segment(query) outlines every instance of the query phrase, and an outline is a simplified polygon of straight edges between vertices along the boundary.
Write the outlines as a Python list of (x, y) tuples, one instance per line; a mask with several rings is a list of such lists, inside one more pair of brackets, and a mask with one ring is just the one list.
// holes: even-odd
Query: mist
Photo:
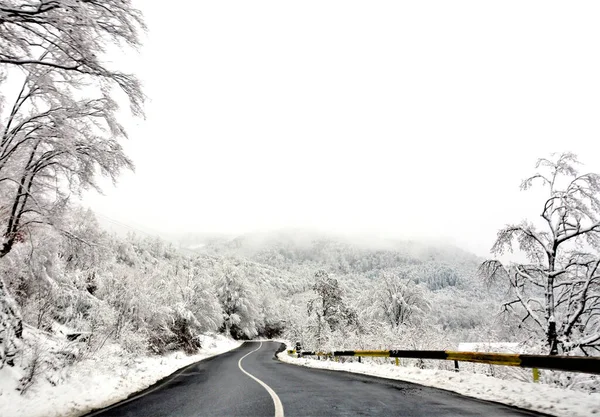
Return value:
[[(303, 8), (266, 2), (237, 5), (196, 3), (184, 14), (152, 4), (142, 5), (150, 31), (138, 55), (128, 54), (122, 62), (139, 75), (150, 98), (146, 119), (127, 122), (130, 140), (123, 145), (136, 165), (136, 173), (122, 175), (116, 188), (106, 183), (103, 197), (91, 191), (82, 202), (103, 215), (129, 225), (163, 233), (223, 233), (230, 235), (290, 229), (302, 229), (399, 239), (427, 239), (449, 241), (483, 256), (488, 253), (497, 232), (504, 224), (539, 215), (542, 201), (534, 192), (520, 193), (520, 181), (534, 172), (536, 159), (569, 150), (578, 154), (591, 172), (600, 171), (597, 159), (599, 127), (595, 120), (600, 108), (599, 56), (590, 53), (600, 35), (593, 13), (538, 2), (490, 4), (475, 2), (437, 3), (435, 10), (424, 4), (402, 4), (387, 1), (366, 7), (354, 2), (306, 3)], [(169, 56), (195, 51), (185, 65), (172, 68)]]

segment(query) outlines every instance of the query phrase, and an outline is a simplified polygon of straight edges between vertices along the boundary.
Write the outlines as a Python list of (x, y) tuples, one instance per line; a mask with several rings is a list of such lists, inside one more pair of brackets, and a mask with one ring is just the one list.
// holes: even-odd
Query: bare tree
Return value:
[(527, 257), (529, 263), (505, 265), (496, 260), (488, 260), (481, 265), (480, 271), (485, 278), (509, 280), (512, 298), (504, 304), (504, 308), (522, 315), (523, 322), (531, 323), (544, 332), (550, 354), (558, 354), (559, 349), (566, 352), (578, 348), (586, 355), (588, 349), (600, 350), (600, 175), (591, 173), (580, 175), (575, 166), (579, 163), (573, 153), (563, 153), (552, 159), (540, 159), (536, 166), (540, 172), (523, 181), (521, 188), (527, 190), (537, 181), (549, 191), (541, 215), (542, 221), (539, 227), (528, 221), (515, 225), (509, 225), (499, 231), (491, 253), (499, 255), (513, 248), (514, 242)]

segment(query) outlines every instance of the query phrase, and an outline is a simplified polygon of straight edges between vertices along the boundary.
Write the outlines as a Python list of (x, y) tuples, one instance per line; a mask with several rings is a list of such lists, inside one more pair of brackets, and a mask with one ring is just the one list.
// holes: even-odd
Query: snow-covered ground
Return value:
[(110, 405), (126, 398), (133, 393), (145, 389), (161, 379), (190, 364), (225, 352), (237, 347), (242, 343), (219, 335), (202, 337), (202, 347), (198, 354), (188, 356), (180, 352), (160, 357), (156, 356), (149, 356), (133, 358), (124, 354), (117, 345), (104, 347), (95, 357), (77, 362), (64, 370), (64, 375), (59, 378), (60, 382), (54, 386), (47, 378), (41, 378), (22, 395), (15, 388), (23, 374), (23, 369), (17, 366), (0, 368), (0, 417), (50, 417), (57, 416), (66, 417), (82, 415), (94, 409)]
[(388, 364), (361, 363), (353, 362), (340, 363), (329, 360), (321, 361), (315, 359), (290, 357), (285, 350), (277, 356), (284, 362), (307, 367), (358, 373), (386, 378), (406, 381), (456, 392), (460, 394), (481, 399), (503, 403), (509, 405), (562, 417), (588, 417), (596, 415), (600, 416), (600, 393), (588, 393), (552, 387), (547, 385), (511, 380), (500, 379), (480, 374), (442, 370), (421, 369), (414, 367), (398, 367)]

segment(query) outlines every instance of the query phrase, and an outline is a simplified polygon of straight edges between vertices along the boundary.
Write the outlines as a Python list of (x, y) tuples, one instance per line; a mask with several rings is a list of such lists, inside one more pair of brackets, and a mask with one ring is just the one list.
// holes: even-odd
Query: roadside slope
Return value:
[(177, 352), (164, 356), (148, 356), (134, 359), (123, 356), (123, 352), (116, 346), (108, 346), (96, 357), (80, 361), (67, 368), (57, 370), (51, 376), (37, 382), (23, 395), (14, 389), (22, 373), (17, 367), (6, 367), (0, 370), (0, 416), (5, 417), (73, 417), (83, 415), (91, 410), (101, 408), (125, 399), (131, 395), (147, 388), (163, 378), (188, 365), (237, 348), (241, 343), (221, 336), (211, 337), (204, 336), (202, 341), (203, 347), (198, 354), (188, 356), (181, 352)]

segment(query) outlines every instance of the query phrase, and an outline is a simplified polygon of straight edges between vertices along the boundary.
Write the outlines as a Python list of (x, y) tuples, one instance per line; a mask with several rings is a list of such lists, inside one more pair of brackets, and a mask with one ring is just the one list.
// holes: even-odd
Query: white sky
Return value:
[(599, 172), (600, 94), (600, 2), (509, 1), (320, 1), (187, 1), (168, 8), (161, 2), (137, 1), (150, 28), (140, 55), (128, 53), (122, 68), (139, 74), (149, 98), (146, 121), (132, 121), (127, 149), (137, 166), (136, 173), (123, 175), (117, 188), (106, 187), (104, 196), (89, 193), (83, 201), (102, 214), (131, 225), (164, 232), (244, 232), (294, 227), (401, 237), (448, 238), (466, 249), (485, 255), (503, 224), (539, 215), (543, 203), (539, 195), (519, 191), (520, 180), (532, 173), (537, 158), (568, 149), (578, 154), (588, 170)]

